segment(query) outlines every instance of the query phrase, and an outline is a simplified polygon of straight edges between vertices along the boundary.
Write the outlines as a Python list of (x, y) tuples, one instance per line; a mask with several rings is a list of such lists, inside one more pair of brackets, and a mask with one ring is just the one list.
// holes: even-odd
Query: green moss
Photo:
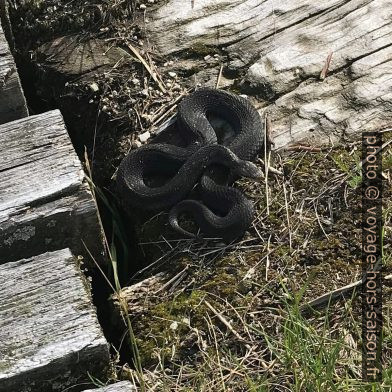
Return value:
[(196, 55), (201, 56), (205, 56), (211, 54), (212, 51), (214, 51), (214, 48), (207, 45), (202, 42), (195, 42), (190, 48), (191, 52)]
[(5, 373), (10, 367), (11, 366), (10, 363), (4, 360), (0, 360), (0, 372), (4, 372)]
[(161, 302), (150, 308), (147, 314), (135, 321), (135, 325), (136, 335), (143, 336), (143, 338), (137, 338), (137, 342), (143, 366), (148, 366), (157, 361), (154, 352), (159, 348), (162, 361), (173, 354), (172, 349), (180, 344), (180, 336), (184, 337), (194, 328), (198, 328), (203, 324), (206, 307), (203, 301), (207, 293), (201, 290), (194, 290), (189, 293), (183, 293), (170, 299)]

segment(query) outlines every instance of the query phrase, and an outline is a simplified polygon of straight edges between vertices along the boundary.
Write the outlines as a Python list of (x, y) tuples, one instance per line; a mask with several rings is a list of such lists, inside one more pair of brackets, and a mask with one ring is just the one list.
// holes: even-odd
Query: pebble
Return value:
[(147, 131), (142, 134), (140, 134), (138, 138), (139, 138), (140, 142), (145, 143), (151, 136), (150, 132), (148, 131)]
[(132, 140), (131, 147), (134, 148), (138, 148), (142, 146), (142, 143), (138, 140), (134, 140), (133, 142)]
[(141, 9), (146, 9), (147, 8), (145, 4), (142, 4), (138, 7)]
[(140, 80), (136, 78), (134, 78), (133, 80), (132, 78), (132, 83), (135, 85), (140, 85)]
[(211, 59), (211, 55), (208, 55), (204, 57), (204, 60), (207, 61), (210, 59)]
[(170, 72), (168, 73), (170, 77), (174, 78), (178, 75), (174, 72)]

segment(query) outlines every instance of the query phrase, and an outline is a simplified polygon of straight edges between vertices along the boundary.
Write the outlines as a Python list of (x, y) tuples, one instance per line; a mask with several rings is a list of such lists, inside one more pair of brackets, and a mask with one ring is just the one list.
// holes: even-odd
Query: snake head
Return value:
[(236, 171), (236, 174), (242, 177), (245, 177), (253, 179), (258, 180), (262, 179), (264, 176), (263, 171), (257, 166), (253, 163), (249, 161), (241, 161)]

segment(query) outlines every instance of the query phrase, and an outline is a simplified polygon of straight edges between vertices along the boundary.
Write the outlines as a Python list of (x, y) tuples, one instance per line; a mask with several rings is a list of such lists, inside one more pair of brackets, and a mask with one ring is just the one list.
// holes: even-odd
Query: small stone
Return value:
[(168, 73), (170, 77), (174, 78), (178, 75), (174, 72), (170, 72)]
[(133, 142), (132, 140), (131, 147), (134, 148), (138, 148), (142, 146), (142, 143), (138, 140), (134, 140)]
[(170, 325), (170, 329), (174, 331), (178, 328), (178, 323), (177, 321), (173, 321)]
[(141, 4), (139, 7), (139, 8), (144, 10), (145, 9), (147, 8), (145, 4)]
[(151, 136), (150, 132), (148, 131), (147, 131), (142, 134), (140, 134), (138, 138), (139, 138), (140, 142), (145, 143)]
[(132, 83), (135, 85), (140, 85), (140, 80), (136, 78), (134, 78), (133, 80), (132, 78)]
[(209, 61), (207, 60), (211, 59), (211, 55), (206, 55), (204, 58), (205, 61)]

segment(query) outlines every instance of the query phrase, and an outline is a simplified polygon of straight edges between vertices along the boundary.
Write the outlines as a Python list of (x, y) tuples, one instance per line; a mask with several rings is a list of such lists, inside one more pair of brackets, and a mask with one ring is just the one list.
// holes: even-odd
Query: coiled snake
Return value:
[[(246, 99), (220, 90), (201, 88), (184, 98), (179, 104), (177, 118), (178, 126), (187, 142), (186, 148), (168, 144), (148, 144), (130, 152), (122, 161), (117, 172), (117, 186), (119, 194), (126, 204), (143, 210), (158, 211), (170, 208), (169, 221), (174, 229), (187, 236), (195, 236), (179, 226), (178, 217), (183, 213), (190, 214), (199, 226), (203, 234), (211, 237), (222, 238), (225, 242), (229, 242), (242, 235), (251, 223), (253, 216), (253, 208), (251, 202), (237, 189), (229, 186), (239, 176), (257, 179), (262, 176), (261, 170), (249, 161), (254, 159), (262, 147), (264, 140), (263, 124), (257, 111)], [(209, 120), (209, 115), (215, 115), (229, 123), (232, 131), (229, 135), (218, 136)], [(152, 187), (147, 180), (150, 175), (161, 175), (170, 177), (163, 185)], [(201, 200), (184, 200), (198, 182)]]

